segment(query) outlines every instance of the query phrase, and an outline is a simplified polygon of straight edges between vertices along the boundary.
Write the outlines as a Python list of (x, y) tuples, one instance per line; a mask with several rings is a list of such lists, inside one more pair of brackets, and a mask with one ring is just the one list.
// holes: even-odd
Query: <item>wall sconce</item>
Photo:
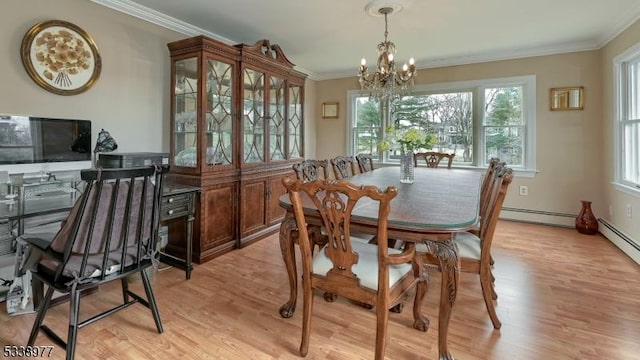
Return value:
[(564, 87), (560, 88), (550, 88), (550, 111), (575, 110), (582, 110), (584, 101), (583, 91), (583, 87)]

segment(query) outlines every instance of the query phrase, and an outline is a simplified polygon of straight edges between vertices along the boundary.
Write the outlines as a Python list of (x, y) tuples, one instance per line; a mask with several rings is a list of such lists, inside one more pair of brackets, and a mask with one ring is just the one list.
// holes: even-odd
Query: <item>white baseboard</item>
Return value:
[[(571, 228), (575, 227), (575, 214), (558, 213), (543, 211), (503, 207), (500, 216), (501, 219), (508, 220)], [(635, 240), (603, 219), (598, 219), (599, 225), (599, 232), (637, 263), (640, 264), (640, 242)]]

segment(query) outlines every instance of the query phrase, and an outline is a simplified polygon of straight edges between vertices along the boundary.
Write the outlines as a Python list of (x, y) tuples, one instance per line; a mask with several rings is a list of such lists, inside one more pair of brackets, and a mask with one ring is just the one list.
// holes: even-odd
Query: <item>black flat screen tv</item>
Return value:
[(63, 119), (10, 115), (0, 115), (0, 169), (5, 165), (30, 164), (48, 164), (72, 162), (90, 162), (92, 154), (92, 136), (91, 121), (87, 120)]

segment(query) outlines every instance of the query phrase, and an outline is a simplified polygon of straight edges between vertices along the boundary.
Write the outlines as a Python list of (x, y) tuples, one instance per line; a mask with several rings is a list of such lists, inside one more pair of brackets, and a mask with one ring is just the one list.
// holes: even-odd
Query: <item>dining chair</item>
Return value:
[[(500, 159), (496, 157), (490, 158), (490, 160), (486, 171), (484, 175), (481, 187), (480, 204), (481, 209), (480, 213), (483, 213), (482, 209), (487, 206), (488, 201), (489, 189), (495, 178), (495, 170), (499, 163), (500, 165)], [(502, 166), (506, 166), (506, 163), (502, 162)]]
[(359, 172), (359, 167), (356, 159), (352, 156), (338, 156), (330, 159), (334, 174), (334, 178), (338, 180), (347, 179), (352, 176)]
[(414, 166), (418, 167), (418, 160), (423, 158), (428, 168), (435, 168), (439, 167), (443, 159), (448, 159), (447, 165), (447, 169), (451, 169), (453, 160), (455, 156), (454, 152), (452, 154), (437, 152), (422, 152), (414, 154)]
[[(494, 181), (496, 172), (495, 171), (496, 167), (501, 167), (506, 166), (506, 162), (500, 162), (500, 158), (494, 157), (490, 159), (489, 164), (485, 173), (483, 177), (483, 181), (481, 187), (480, 205), (480, 209), (479, 213), (481, 218), (485, 214), (489, 205), (490, 188)], [(480, 227), (480, 221), (473, 228), (468, 230), (477, 236), (479, 235)], [(492, 295), (493, 299), (497, 301), (497, 293), (494, 291)], [(494, 263), (493, 257), (489, 253), (490, 260), (490, 264), (493, 265)]]
[[(402, 251), (388, 248), (387, 243), (387, 220), (390, 210), (390, 202), (397, 194), (396, 187), (389, 187), (383, 191), (374, 186), (358, 186), (345, 181), (334, 180), (307, 182), (286, 178), (282, 181), (288, 191), (297, 225), (302, 261), (303, 313), (302, 337), (299, 354), (304, 357), (308, 353), (311, 325), (314, 289), (320, 289), (360, 303), (372, 304), (376, 309), (376, 334), (375, 359), (382, 360), (384, 356), (386, 345), (389, 309), (400, 305), (415, 287), (415, 295), (413, 308), (414, 328), (425, 331), (429, 321), (421, 314), (421, 305), (426, 289), (426, 279), (420, 256), (415, 256), (415, 246), (409, 243)], [(367, 205), (378, 209), (377, 236), (377, 245), (351, 241), (350, 221), (353, 209), (359, 201), (364, 201)], [(303, 205), (316, 207), (327, 230), (328, 243), (315, 256), (311, 255)]]
[(300, 180), (312, 181), (318, 179), (329, 179), (329, 160), (318, 160), (308, 159), (301, 162), (297, 163), (292, 166), (296, 174), (296, 177)]
[(374, 170), (373, 158), (371, 154), (360, 154), (355, 156), (361, 173), (369, 172)]
[[(458, 248), (461, 264), (460, 271), (464, 273), (472, 273), (479, 274), (483, 298), (490, 318), (495, 329), (500, 329), (501, 323), (495, 310), (494, 297), (495, 292), (494, 283), (495, 278), (492, 273), (491, 254), (490, 250), (496, 226), (508, 188), (512, 180), (512, 169), (498, 164), (494, 170), (495, 174), (494, 180), (490, 185), (489, 203), (485, 213), (481, 215), (479, 233), (475, 234), (469, 231), (456, 233), (454, 240)], [(415, 247), (419, 253), (423, 253), (423, 262), (428, 266), (438, 266), (438, 260), (431, 255), (426, 253), (426, 245), (419, 244)]]
[[(81, 171), (81, 178), (84, 183), (84, 190), (58, 232), (54, 234), (24, 234), (20, 239), (28, 244), (30, 254), (26, 261), (27, 267), (32, 273), (33, 278), (48, 287), (44, 298), (39, 307), (28, 341), (28, 346), (32, 347), (40, 331), (66, 351), (66, 359), (74, 359), (78, 329), (83, 327), (136, 303), (140, 303), (151, 310), (158, 333), (162, 333), (163, 329), (157, 305), (146, 270), (157, 263), (158, 254), (157, 247), (161, 200), (164, 178), (169, 166), (157, 167), (151, 166), (138, 168), (90, 169)], [(80, 296), (108, 282), (121, 280), (123, 303), (80, 322)], [(68, 295), (70, 304), (68, 334), (66, 342), (48, 326), (42, 323), (50, 307), (54, 290)], [(130, 290), (128, 286), (128, 277), (139, 273), (146, 295), (146, 299)]]
[[(329, 178), (329, 160), (318, 160), (308, 159), (298, 163), (297, 163), (292, 166), (298, 180), (305, 181), (313, 181), (318, 179), (323, 180)], [(307, 228), (310, 235), (311, 252), (313, 253), (316, 247), (321, 248), (327, 243), (325, 228), (309, 226)], [(336, 298), (328, 293), (326, 297), (328, 301), (332, 301)]]

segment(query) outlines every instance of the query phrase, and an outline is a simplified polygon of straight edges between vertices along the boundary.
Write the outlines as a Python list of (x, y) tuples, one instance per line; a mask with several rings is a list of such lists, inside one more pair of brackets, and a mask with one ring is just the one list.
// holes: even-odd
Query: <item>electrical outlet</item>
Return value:
[(519, 194), (523, 196), (527, 196), (528, 194), (528, 186), (522, 185), (519, 188)]
[(627, 217), (631, 218), (632, 216), (632, 206), (631, 204), (627, 204)]

